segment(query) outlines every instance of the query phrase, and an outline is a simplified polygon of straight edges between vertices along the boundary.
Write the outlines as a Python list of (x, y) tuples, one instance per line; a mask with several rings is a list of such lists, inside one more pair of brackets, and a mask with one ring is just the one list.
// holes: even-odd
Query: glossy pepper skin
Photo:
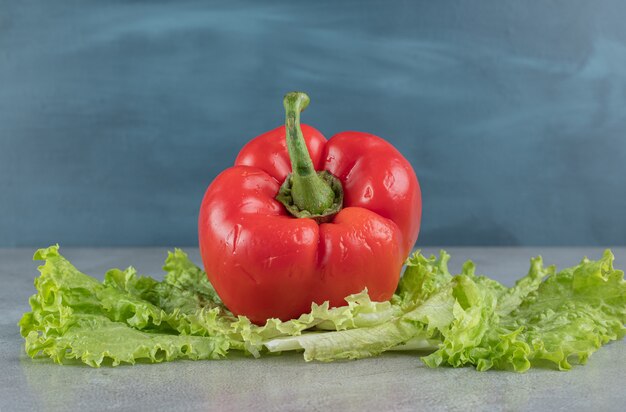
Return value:
[(339, 179), (343, 188), (343, 208), (327, 223), (318, 223), (314, 219), (293, 217), (276, 198), (281, 185), (292, 171), (286, 140), (286, 127), (282, 126), (259, 136), (245, 145), (236, 158), (235, 165), (219, 174), (208, 188), (202, 202), (199, 217), (199, 240), (202, 259), (210, 281), (225, 304), (234, 314), (247, 316), (252, 322), (260, 324), (269, 318), (292, 319), (310, 311), (311, 303), (329, 301), (331, 306), (343, 306), (345, 297), (367, 288), (372, 299), (378, 301), (389, 300), (397, 287), (402, 265), (416, 241), (420, 226), (421, 196), (417, 178), (409, 162), (389, 143), (374, 135), (358, 132), (342, 132), (327, 140), (313, 127), (301, 125), (302, 135), (315, 170), (326, 170)]

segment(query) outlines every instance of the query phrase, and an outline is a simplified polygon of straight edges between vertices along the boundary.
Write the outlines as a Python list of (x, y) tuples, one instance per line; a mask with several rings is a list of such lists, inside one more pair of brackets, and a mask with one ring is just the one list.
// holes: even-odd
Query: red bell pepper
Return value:
[(389, 143), (374, 135), (358, 132), (342, 132), (327, 140), (315, 128), (300, 124), (300, 113), (308, 105), (309, 99), (305, 93), (294, 92), (285, 95), (286, 124), (257, 137), (244, 146), (232, 167), (219, 174), (207, 189), (201, 205), (199, 217), (199, 237), (200, 251), (208, 277), (226, 306), (235, 314), (247, 316), (254, 323), (262, 323), (269, 318), (291, 319), (309, 311), (312, 302), (329, 301), (331, 306), (345, 305), (344, 297), (367, 288), (372, 299), (378, 301), (389, 300), (397, 287), (402, 265), (417, 239), (421, 214), (421, 197), (419, 183), (409, 162)]

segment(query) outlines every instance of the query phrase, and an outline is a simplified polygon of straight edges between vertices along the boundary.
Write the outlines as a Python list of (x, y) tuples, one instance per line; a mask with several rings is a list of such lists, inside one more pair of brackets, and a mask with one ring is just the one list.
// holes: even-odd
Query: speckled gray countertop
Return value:
[[(83, 411), (96, 410), (216, 410), (225, 411), (260, 410), (265, 411), (326, 410), (458, 410), (597, 411), (624, 410), (626, 403), (626, 345), (624, 341), (611, 343), (593, 355), (586, 366), (579, 366), (568, 372), (543, 369), (534, 369), (524, 374), (493, 371), (481, 373), (472, 369), (426, 368), (415, 353), (388, 354), (370, 359), (330, 363), (305, 363), (299, 353), (258, 359), (239, 357), (217, 361), (183, 361), (152, 365), (146, 364), (95, 369), (85, 366), (59, 366), (46, 359), (32, 360), (26, 356), (16, 323), (28, 307), (28, 297), (35, 292), (32, 283), (37, 273), (31, 249), (0, 249), (0, 346), (0, 411), (43, 410)], [(603, 250), (598, 248), (446, 248), (452, 255), (451, 269), (457, 271), (465, 259), (472, 258), (477, 265), (477, 271), (510, 285), (527, 271), (530, 257), (541, 254), (547, 264), (557, 264), (559, 268), (575, 264), (585, 255), (597, 259)], [(142, 273), (158, 275), (167, 248), (88, 249), (82, 248), (63, 248), (62, 252), (82, 271), (100, 278), (107, 268), (133, 265)], [(618, 269), (626, 267), (626, 247), (613, 248)], [(185, 247), (194, 261), (200, 262), (196, 251)], [(425, 252), (437, 252), (429, 248)]]

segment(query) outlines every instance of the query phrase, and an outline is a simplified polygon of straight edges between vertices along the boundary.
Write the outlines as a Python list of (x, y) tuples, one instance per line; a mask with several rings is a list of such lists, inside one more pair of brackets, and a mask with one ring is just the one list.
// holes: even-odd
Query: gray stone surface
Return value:
[[(305, 363), (300, 355), (269, 356), (259, 359), (240, 357), (219, 361), (183, 361), (153, 365), (146, 364), (95, 369), (85, 366), (58, 366), (47, 360), (32, 360), (25, 355), (16, 323), (23, 312), (28, 309), (27, 299), (34, 291), (32, 282), (37, 273), (31, 249), (0, 249), (0, 314), (0, 411), (43, 410), (130, 410), (218, 410), (222, 411), (259, 410), (466, 410), (599, 411), (622, 410), (626, 403), (625, 384), (626, 346), (623, 342), (613, 342), (593, 355), (587, 364), (566, 372), (537, 368), (524, 374), (493, 371), (479, 373), (472, 369), (426, 369), (415, 353), (387, 354), (376, 358), (334, 363)], [(451, 269), (458, 270), (465, 258), (473, 257), (479, 271), (510, 285), (516, 278), (526, 273), (530, 256), (542, 254), (545, 261), (563, 267), (574, 264), (583, 256), (598, 257), (603, 250), (596, 248), (447, 248), (453, 258)], [(99, 277), (110, 267), (134, 265), (140, 272), (158, 275), (166, 248), (133, 249), (62, 249), (63, 253), (84, 272)], [(626, 248), (613, 248), (617, 258), (617, 267), (625, 268)], [(199, 261), (195, 248), (187, 248), (194, 261)]]

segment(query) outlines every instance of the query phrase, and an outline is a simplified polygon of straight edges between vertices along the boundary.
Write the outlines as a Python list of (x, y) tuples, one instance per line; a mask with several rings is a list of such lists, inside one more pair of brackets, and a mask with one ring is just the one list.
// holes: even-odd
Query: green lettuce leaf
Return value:
[(572, 368), (570, 362), (585, 363), (591, 354), (610, 341), (621, 339), (625, 336), (626, 308), (626, 284), (623, 271), (615, 270), (613, 266), (614, 256), (608, 249), (599, 261), (591, 261), (585, 258), (579, 265), (562, 271), (554, 276), (549, 277), (521, 303), (519, 307), (501, 319), (500, 326), (506, 330), (520, 330), (518, 341), (522, 342), (530, 347), (530, 361), (551, 361), (563, 370)]
[(109, 270), (101, 282), (81, 272), (62, 256), (57, 245), (36, 251), (34, 259), (45, 261), (35, 282), (37, 293), (29, 299), (31, 310), (18, 322), (28, 356), (48, 356), (60, 364), (78, 360), (95, 367), (106, 364), (167, 361), (177, 359), (213, 359), (225, 357), (234, 349), (257, 357), (266, 352), (303, 350), (305, 360), (328, 361), (369, 357), (391, 350), (428, 352), (422, 359), (429, 366), (473, 366), (482, 371), (494, 368), (522, 372), (534, 365), (550, 363), (563, 370), (570, 368), (572, 363), (584, 363), (602, 344), (624, 337), (626, 316), (626, 285), (623, 272), (613, 268), (613, 255), (608, 250), (599, 261), (583, 260), (579, 265), (557, 272), (555, 267), (544, 267), (541, 258), (532, 259), (529, 273), (509, 289), (491, 278), (475, 275), (475, 265), (470, 261), (465, 263), (460, 274), (452, 276), (448, 268), (450, 255), (443, 251), (437, 256), (426, 257), (417, 252), (407, 260), (405, 272), (392, 299), (387, 302), (372, 302), (366, 291), (346, 297), (346, 306), (331, 308), (327, 303), (313, 304), (309, 313), (288, 321), (270, 319), (263, 325), (255, 325), (243, 316), (235, 316), (224, 306), (204, 273), (179, 249), (169, 253), (165, 262), (163, 281), (139, 275), (134, 268)]
[(126, 324), (112, 321), (103, 316), (71, 313), (65, 315), (65, 321), (70, 323), (60, 336), (51, 333), (43, 334), (31, 330), (25, 337), (27, 353), (34, 358), (40, 352), (50, 357), (59, 364), (74, 359), (78, 359), (90, 366), (99, 367), (106, 359), (111, 361), (112, 367), (124, 362), (133, 364), (137, 361), (161, 362), (182, 358), (195, 360), (204, 359), (217, 359), (225, 356), (229, 348), (228, 342), (223, 338), (210, 338), (197, 336), (142, 332), (130, 327)]
[(525, 371), (533, 364), (552, 362), (561, 370), (569, 369), (571, 359), (581, 364), (604, 343), (623, 338), (626, 319), (626, 285), (623, 272), (613, 269), (614, 256), (607, 250), (599, 261), (584, 260), (578, 265), (557, 273), (554, 267), (544, 268), (540, 258), (531, 260), (531, 268), (528, 275), (516, 283), (515, 287), (502, 291), (498, 288), (480, 287), (478, 282), (470, 276), (462, 275), (455, 277), (458, 298), (454, 308), (455, 318), (448, 327), (441, 330), (443, 341), (440, 349), (423, 359), (426, 364), (433, 367), (445, 364), (456, 367), (474, 364), (478, 370), (487, 370), (492, 368)]
[(399, 283), (396, 293), (400, 300), (401, 306), (407, 307), (426, 300), (429, 296), (438, 291), (452, 280), (452, 276), (448, 269), (448, 262), (451, 256), (446, 252), (442, 250), (438, 258), (434, 256), (427, 258), (421, 254), (418, 249), (406, 262), (406, 269)]
[[(178, 309), (168, 312), (140, 297), (142, 292), (153, 288), (157, 282), (150, 279), (136, 277), (134, 269), (130, 268), (125, 271), (109, 271), (104, 284), (80, 272), (58, 253), (58, 245), (36, 251), (34, 258), (47, 261), (40, 268), (41, 276), (34, 281), (38, 293), (30, 298), (31, 312), (26, 313), (19, 322), (21, 333), (26, 339), (26, 351), (31, 357), (41, 353), (49, 356), (58, 363), (77, 358), (92, 366), (99, 366), (106, 357), (115, 365), (124, 362), (133, 363), (139, 359), (157, 362), (179, 358), (200, 359), (212, 359), (225, 356), (231, 343), (222, 333), (209, 333), (212, 329), (203, 324), (203, 335), (211, 338), (185, 336), (184, 331), (191, 328), (192, 321)], [(207, 309), (196, 310), (195, 316), (206, 315)], [(198, 298), (189, 295), (189, 302), (182, 302), (189, 305)]]

